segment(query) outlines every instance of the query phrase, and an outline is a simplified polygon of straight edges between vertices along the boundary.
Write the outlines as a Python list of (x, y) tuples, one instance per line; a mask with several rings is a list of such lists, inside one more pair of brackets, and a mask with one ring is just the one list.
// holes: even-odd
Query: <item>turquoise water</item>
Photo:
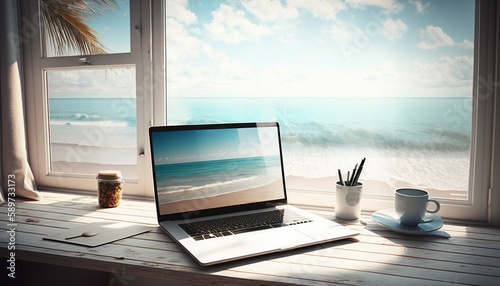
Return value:
[[(233, 122), (276, 121), (280, 123), (284, 162), (286, 175), (296, 175), (310, 177), (322, 177), (336, 174), (338, 167), (346, 171), (351, 168), (364, 157), (368, 157), (362, 179), (375, 179), (381, 181), (402, 180), (410, 183), (446, 189), (468, 190), (472, 117), (472, 99), (459, 97), (453, 98), (401, 98), (167, 98), (167, 124), (187, 124)], [(51, 142), (79, 146), (95, 146), (120, 149), (136, 147), (136, 117), (135, 99), (88, 99), (49, 99)], [(124, 158), (135, 164), (135, 153), (130, 153), (130, 159)], [(81, 156), (85, 161), (92, 156)]]
[(123, 126), (136, 127), (136, 102), (135, 98), (52, 98), (50, 101), (50, 117), (52, 125), (68, 124), (75, 125), (99, 126), (105, 124), (113, 124), (117, 126)]
[(470, 145), (470, 136), (472, 120), (472, 98), (270, 98), (245, 98), (241, 99), (211, 98), (182, 99), (175, 98), (168, 101), (167, 122), (171, 124), (186, 124), (249, 121), (278, 121), (281, 125), (283, 146), (318, 147), (363, 148), (421, 150), (433, 150), (443, 152), (468, 152)]
[(93, 146), (117, 148), (121, 148), (126, 147), (130, 148), (136, 146), (136, 102), (135, 98), (52, 98), (49, 102), (51, 142), (69, 144), (83, 146)]
[(190, 124), (224, 122), (257, 121), (276, 121), (280, 123), (285, 175), (294, 175), (312, 178), (336, 176), (338, 168), (344, 170), (344, 175), (365, 157), (367, 158), (361, 180), (367, 179), (390, 183), (396, 181), (409, 185), (416, 185), (448, 190), (466, 191), (468, 187), (472, 117), (472, 99), (460, 97), (452, 98), (411, 98), (407, 97), (393, 98), (363, 98), (233, 98), (169, 98), (167, 104), (167, 123), (172, 124)]
[[(281, 124), (282, 138), (285, 145), (306, 147), (317, 146), (359, 147), (401, 149), (422, 149), (448, 152), (469, 150), (472, 119), (472, 98), (288, 98), (240, 98), (236, 99), (218, 98), (197, 98), (183, 99), (175, 98), (167, 100), (167, 124), (186, 124), (230, 122), (277, 121)], [(135, 145), (136, 112), (134, 99), (113, 98), (109, 99), (50, 99), (50, 123), (52, 131), (52, 142), (81, 144), (86, 143), (85, 137), (70, 131), (89, 127), (106, 128), (113, 129), (122, 145)]]
[(180, 163), (171, 164), (155, 165), (155, 169), (157, 181), (157, 186), (162, 202), (167, 202), (164, 198), (168, 198), (168, 202), (192, 199), (196, 197), (207, 197), (249, 189), (265, 185), (277, 180), (281, 178), (279, 156), (259, 156), (257, 157), (252, 157)]

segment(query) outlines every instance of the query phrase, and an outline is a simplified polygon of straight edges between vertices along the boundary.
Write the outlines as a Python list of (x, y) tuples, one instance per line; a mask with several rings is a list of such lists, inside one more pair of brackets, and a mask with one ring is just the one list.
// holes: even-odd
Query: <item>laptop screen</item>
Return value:
[(206, 125), (150, 127), (150, 138), (158, 216), (191, 212), (237, 206), (286, 199), (282, 168), (281, 151), (278, 123), (250, 123), (246, 124), (228, 124)]

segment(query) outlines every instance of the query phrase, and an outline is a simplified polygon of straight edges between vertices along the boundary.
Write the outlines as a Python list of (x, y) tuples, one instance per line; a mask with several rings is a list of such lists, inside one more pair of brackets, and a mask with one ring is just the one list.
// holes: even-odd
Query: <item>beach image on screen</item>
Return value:
[(277, 130), (273, 127), (255, 128), (190, 130), (162, 132), (154, 132), (152, 135), (156, 188), (160, 205), (160, 213), (165, 214), (214, 208), (284, 198), (284, 191), (282, 179), (280, 155)]

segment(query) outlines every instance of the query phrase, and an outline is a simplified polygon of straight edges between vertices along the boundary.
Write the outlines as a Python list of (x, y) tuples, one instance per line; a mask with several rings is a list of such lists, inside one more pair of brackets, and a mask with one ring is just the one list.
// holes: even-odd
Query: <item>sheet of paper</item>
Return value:
[[(44, 237), (43, 239), (81, 245), (90, 247), (94, 247), (98, 246), (135, 235), (146, 232), (152, 229), (151, 227), (121, 222), (103, 222), (99, 223), (92, 223), (69, 229)], [(97, 233), (96, 235), (89, 237), (81, 236), (85, 232), (90, 233)], [(76, 237), (77, 235), (81, 235)]]

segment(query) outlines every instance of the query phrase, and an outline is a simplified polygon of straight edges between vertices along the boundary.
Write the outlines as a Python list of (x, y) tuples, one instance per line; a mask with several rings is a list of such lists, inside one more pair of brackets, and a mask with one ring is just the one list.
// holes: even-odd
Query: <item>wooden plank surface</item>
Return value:
[[(96, 197), (89, 194), (76, 194), (45, 192), (43, 201), (15, 201), (16, 259), (49, 264), (104, 271), (132, 276), (145, 276), (192, 284), (257, 285), (421, 285), (498, 285), (500, 280), (500, 228), (446, 224), (442, 229), (453, 236), (449, 239), (433, 236), (411, 236), (384, 230), (370, 230), (358, 222), (350, 222), (347, 226), (358, 230), (361, 234), (354, 239), (340, 241), (208, 267), (201, 267), (164, 233), (157, 226), (153, 200), (124, 199), (120, 207), (105, 210), (97, 205)], [(128, 222), (150, 226), (152, 231), (93, 248), (43, 240), (44, 236), (87, 223), (105, 221)], [(10, 252), (7, 248), (10, 237), (7, 232), (10, 228), (7, 205), (0, 206), (0, 256), (8, 257)], [(334, 218), (333, 212), (323, 210), (316, 213), (329, 218)]]

